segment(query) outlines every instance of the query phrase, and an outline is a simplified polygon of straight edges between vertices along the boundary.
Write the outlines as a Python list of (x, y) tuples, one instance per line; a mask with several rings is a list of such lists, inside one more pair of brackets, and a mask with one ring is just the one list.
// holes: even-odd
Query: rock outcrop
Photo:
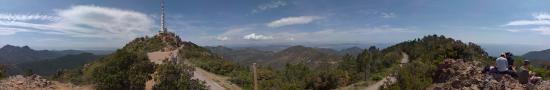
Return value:
[(26, 76), (27, 77), (20, 75), (15, 75), (17, 76), (12, 76), (2, 80), (0, 80), (0, 89), (7, 90), (54, 90), (55, 88), (52, 84), (52, 82), (47, 80), (40, 76), (36, 75)]
[(434, 90), (452, 90), (456, 89), (467, 90), (516, 90), (520, 89), (521, 90), (525, 89), (546, 90), (550, 90), (550, 81), (543, 81), (542, 83), (533, 85), (528, 85), (520, 84), (518, 80), (508, 75), (498, 75), (494, 74), (482, 73), (483, 68), (479, 66), (480, 63), (476, 61), (467, 61), (460, 59), (446, 59), (443, 63), (439, 65), (437, 70), (434, 74), (433, 80), (435, 84), (434, 84), (427, 89)]

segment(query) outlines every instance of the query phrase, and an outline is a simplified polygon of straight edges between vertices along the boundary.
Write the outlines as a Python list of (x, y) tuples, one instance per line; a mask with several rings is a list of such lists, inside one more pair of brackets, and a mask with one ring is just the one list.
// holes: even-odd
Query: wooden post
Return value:
[(253, 74), (253, 78), (254, 90), (258, 90), (257, 76), (256, 69), (256, 63), (253, 63), (252, 68)]

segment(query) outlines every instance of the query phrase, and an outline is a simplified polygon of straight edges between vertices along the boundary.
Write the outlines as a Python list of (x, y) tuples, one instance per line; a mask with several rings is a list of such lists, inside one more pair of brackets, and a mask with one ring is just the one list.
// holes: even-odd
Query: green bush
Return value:
[(193, 75), (194, 68), (185, 65), (173, 64), (163, 64), (158, 66), (157, 66), (156, 70), (157, 72), (156, 79), (156, 83), (153, 88), (155, 90), (207, 90), (207, 86), (204, 85), (204, 82), (201, 81), (196, 79), (191, 79)]
[(431, 75), (435, 69), (435, 65), (426, 64), (422, 62), (418, 61), (414, 61), (409, 64), (404, 65), (402, 68), (400, 68), (396, 77), (398, 82), (395, 84), (390, 89), (394, 88), (392, 89), (411, 90), (420, 90), (424, 89), (430, 85), (432, 84), (432, 79)]
[(93, 63), (85, 69), (84, 73), (84, 77), (89, 78), (96, 87), (96, 89), (103, 90), (108, 90), (115, 89), (124, 90), (128, 89), (132, 90), (139, 89), (143, 89), (147, 80), (152, 78), (148, 75), (153, 72), (154, 64), (150, 62), (144, 54), (140, 54), (129, 52), (125, 50), (118, 50), (115, 53), (107, 57), (101, 59)]

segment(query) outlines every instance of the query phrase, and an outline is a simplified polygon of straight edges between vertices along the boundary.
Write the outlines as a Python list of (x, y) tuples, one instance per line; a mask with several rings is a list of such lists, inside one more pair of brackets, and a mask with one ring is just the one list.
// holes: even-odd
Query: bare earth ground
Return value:
[[(234, 90), (241, 90), (241, 88), (232, 83), (227, 80), (229, 78), (227, 77), (226, 77), (214, 74), (206, 71), (202, 69), (197, 67), (195, 69), (193, 78), (196, 79), (207, 82), (205, 83), (209, 88), (211, 90), (227, 90), (225, 89)], [(171, 53), (177, 53), (178, 50), (173, 50), (175, 51), (163, 52), (158, 51), (154, 52), (151, 52), (147, 54), (150, 60), (155, 63), (158, 64), (162, 64), (162, 60), (168, 59), (170, 57)], [(146, 90), (152, 90), (153, 85), (155, 84), (154, 80), (150, 80), (146, 82)], [(190, 64), (189, 62), (185, 62), (185, 63)]]
[[(192, 77), (200, 80), (205, 81), (210, 88), (210, 90), (242, 90), (240, 87), (235, 84), (234, 84), (228, 80), (230, 78), (225, 76), (215, 74), (204, 70), (204, 69), (197, 67), (195, 67), (194, 76)], [(189, 65), (193, 66), (192, 64), (186, 61), (183, 63), (185, 63)], [(211, 87), (213, 86), (217, 86), (215, 88)], [(220, 88), (222, 89), (219, 89)]]
[(147, 53), (147, 55), (149, 59), (152, 62), (156, 64), (162, 64), (162, 61), (169, 58), (172, 52), (173, 53), (177, 53), (177, 50), (172, 50), (174, 51), (164, 52), (159, 51)]
[(55, 81), (53, 81), (53, 87), (57, 88), (54, 90), (95, 90), (92, 85), (89, 85), (79, 86), (71, 84), (63, 83)]
[(209, 77), (213, 77), (212, 74), (208, 75), (209, 74), (205, 71), (199, 68), (196, 68), (193, 74), (193, 79), (199, 79), (197, 80), (205, 81), (207, 86), (208, 86), (210, 90), (225, 90), (225, 88), (224, 88), (216, 82), (211, 78)]

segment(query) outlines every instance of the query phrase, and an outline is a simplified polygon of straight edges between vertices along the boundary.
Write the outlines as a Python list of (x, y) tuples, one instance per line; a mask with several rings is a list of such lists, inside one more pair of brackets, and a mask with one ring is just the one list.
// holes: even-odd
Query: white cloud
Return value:
[[(415, 32), (407, 28), (399, 28), (387, 26), (375, 26), (371, 27), (366, 27), (348, 28), (344, 28), (326, 29), (313, 32), (285, 32), (275, 33), (271, 35), (278, 37), (282, 37), (275, 40), (277, 41), (281, 41), (285, 40), (289, 42), (301, 42), (322, 43), (337, 43), (356, 42), (357, 40), (361, 40), (367, 42), (387, 42), (386, 38), (387, 39), (394, 39), (398, 37), (406, 37), (407, 35), (411, 35)], [(362, 37), (366, 37), (364, 36), (368, 36), (372, 38), (366, 38), (356, 39)], [(378, 39), (375, 38), (384, 38), (384, 40)], [(391, 41), (393, 40), (388, 40)]]
[(223, 41), (231, 40), (230, 39), (230, 38), (226, 36), (219, 36), (215, 38), (218, 40)]
[(279, 27), (291, 25), (303, 24), (307, 24), (315, 20), (322, 19), (321, 17), (317, 16), (299, 16), (297, 17), (288, 17), (282, 18), (278, 20), (273, 21), (267, 24), (268, 27)]
[(27, 32), (30, 31), (26, 29), (14, 28), (8, 28), (0, 27), (0, 35), (12, 35), (17, 33), (18, 32)]
[[(140, 35), (152, 33), (153, 20), (145, 14), (133, 11), (119, 9), (94, 6), (82, 5), (74, 6), (68, 9), (57, 11), (57, 16), (31, 16), (33, 15), (5, 16), (8, 17), (16, 17), (11, 19), (0, 20), (0, 26), (13, 27), (17, 27), (22, 29), (35, 30), (35, 31), (50, 34), (59, 34), (66, 35), (74, 37), (91, 37), (95, 38), (116, 39), (130, 39), (136, 37)], [(51, 17), (60, 18), (52, 22), (42, 23), (32, 22), (27, 20), (36, 19), (47, 19)], [(28, 17), (22, 17), (24, 16), (30, 16)]]
[(548, 26), (542, 26), (544, 27), (540, 27), (532, 29), (530, 30), (535, 31), (541, 33), (543, 35), (550, 35), (550, 27)]
[[(550, 35), (550, 14), (543, 13), (539, 13), (537, 14), (533, 14), (533, 20), (518, 20), (512, 21), (504, 25), (506, 27), (511, 28), (515, 28), (506, 30), (512, 32), (529, 31), (538, 32), (543, 35)], [(511, 27), (514, 26), (516, 27)]]
[(512, 21), (506, 24), (505, 26), (514, 26), (531, 25), (550, 25), (550, 14), (542, 13), (538, 13), (540, 14), (533, 14), (533, 16), (534, 20), (518, 20)]
[(252, 13), (256, 13), (264, 11), (271, 9), (273, 9), (285, 6), (287, 5), (287, 3), (283, 1), (274, 1), (264, 4), (262, 4), (258, 6), (257, 7), (256, 9), (252, 10)]
[(252, 40), (270, 40), (274, 38), (272, 36), (268, 36), (254, 33), (250, 33), (252, 34), (245, 35), (243, 38), (243, 39)]
[(550, 14), (543, 13), (540, 13), (532, 15), (537, 19), (542, 20), (550, 20)]
[(286, 40), (294, 41), (296, 39), (294, 37), (290, 37)]
[(550, 25), (550, 20), (540, 19), (536, 19), (538, 20), (520, 20), (512, 21), (506, 24), (506, 26), (515, 26), (530, 25)]
[(520, 32), (522, 30), (514, 29), (507, 29), (507, 31), (514, 32)]
[(7, 21), (24, 21), (35, 20), (39, 20), (56, 21), (60, 19), (61, 18), (54, 16), (45, 15), (35, 14), (31, 15), (15, 14), (0, 14), (0, 20)]
[(55, 26), (60, 26), (67, 27), (62, 30), (67, 33), (85, 36), (94, 37), (111, 37), (122, 38), (131, 36), (135, 36), (151, 32), (151, 29), (154, 21), (149, 17), (145, 14), (137, 12), (112, 8), (99, 7), (95, 6), (75, 6), (70, 9), (58, 12), (59, 16), (63, 18), (60, 22), (52, 24)]
[(379, 13), (381, 14), (383, 18), (395, 18), (396, 17), (395, 13), (391, 12), (392, 13), (381, 12), (383, 13)]

